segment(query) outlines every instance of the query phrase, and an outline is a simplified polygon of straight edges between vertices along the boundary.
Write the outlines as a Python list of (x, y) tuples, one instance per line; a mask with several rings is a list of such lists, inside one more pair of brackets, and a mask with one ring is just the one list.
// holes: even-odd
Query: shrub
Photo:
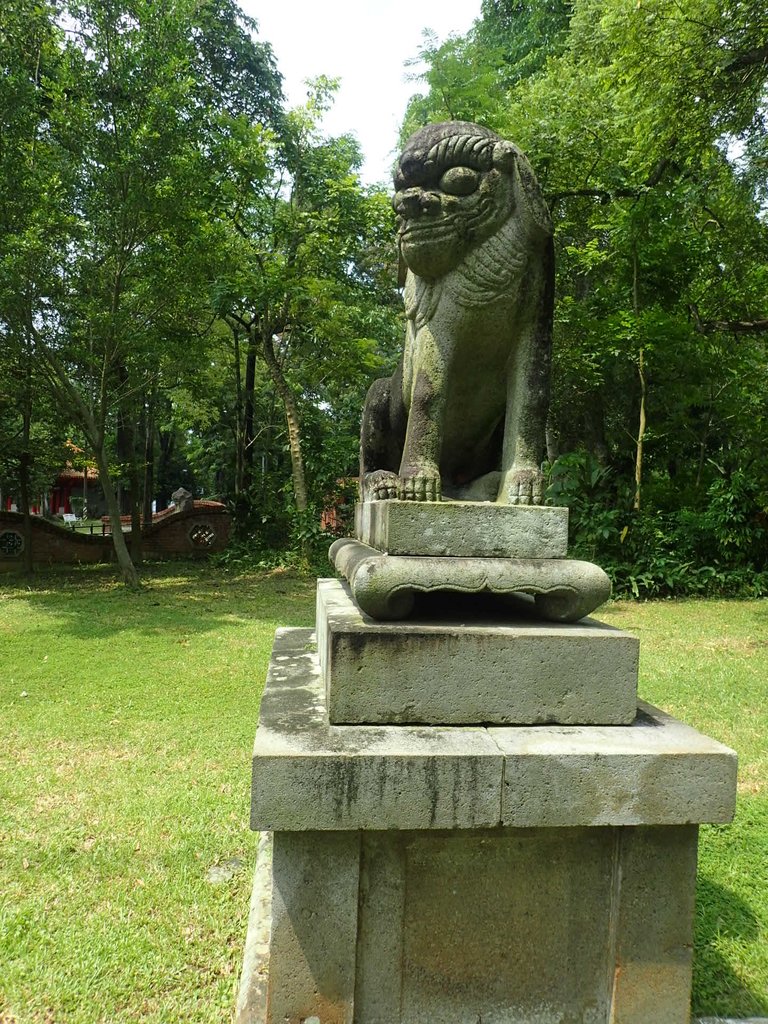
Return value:
[(570, 548), (572, 556), (597, 562), (610, 574), (615, 595), (636, 597), (707, 596), (762, 597), (768, 594), (768, 500), (755, 481), (742, 471), (720, 477), (710, 486), (703, 509), (687, 507), (668, 512), (631, 509), (631, 495), (615, 481), (612, 472), (587, 453), (572, 453), (557, 460), (551, 467), (547, 496), (557, 504), (568, 506), (570, 513)]

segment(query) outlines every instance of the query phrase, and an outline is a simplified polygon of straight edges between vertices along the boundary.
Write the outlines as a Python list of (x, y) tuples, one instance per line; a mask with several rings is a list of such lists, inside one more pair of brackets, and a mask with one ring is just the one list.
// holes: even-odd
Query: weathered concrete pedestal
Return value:
[[(374, 622), (355, 608), (346, 584), (320, 580), (317, 631), (278, 630), (254, 749), (252, 827), (262, 831), (238, 1016), (239, 1024), (631, 1024), (688, 1024), (697, 824), (730, 821), (734, 806), (736, 762), (733, 752), (646, 704), (627, 717), (627, 693), (635, 709), (637, 641), (589, 620), (572, 626), (524, 621), (410, 622), (402, 628)], [(481, 694), (447, 724), (437, 724), (475, 685)], [(548, 661), (544, 651), (570, 639), (574, 649)], [(577, 724), (580, 703), (592, 724)], [(492, 652), (482, 662), (483, 635)], [(519, 706), (534, 724), (520, 724)], [(385, 633), (399, 628), (399, 641)]]

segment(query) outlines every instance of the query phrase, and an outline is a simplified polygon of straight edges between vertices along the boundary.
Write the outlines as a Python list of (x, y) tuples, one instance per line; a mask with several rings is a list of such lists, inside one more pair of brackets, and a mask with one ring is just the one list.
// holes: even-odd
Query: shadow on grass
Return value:
[(288, 626), (305, 626), (313, 624), (315, 579), (280, 570), (235, 574), (208, 563), (149, 563), (142, 568), (142, 589), (135, 593), (123, 586), (114, 566), (57, 567), (37, 573), (32, 577), (0, 576), (0, 601), (19, 600), (41, 617), (40, 630), (63, 632), (82, 640), (131, 631), (152, 636), (170, 631), (200, 634), (219, 629), (231, 622), (233, 617)]
[(751, 907), (737, 893), (699, 874), (697, 888), (692, 1012), (694, 1017), (723, 1016), (733, 1017), (758, 1016), (768, 1013), (768, 994), (751, 989), (735, 972), (730, 962), (719, 947), (722, 939), (729, 943), (752, 943), (759, 939), (760, 924)]

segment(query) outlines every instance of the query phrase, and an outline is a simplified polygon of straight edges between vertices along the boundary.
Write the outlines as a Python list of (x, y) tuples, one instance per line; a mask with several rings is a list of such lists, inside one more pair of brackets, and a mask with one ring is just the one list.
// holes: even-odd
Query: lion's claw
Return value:
[(397, 497), (401, 500), (412, 501), (441, 501), (441, 481), (439, 471), (433, 468), (417, 468), (417, 469), (402, 471), (398, 479)]
[(544, 497), (544, 481), (543, 474), (537, 469), (519, 469), (511, 472), (505, 480), (502, 500), (513, 505), (542, 505)]
[(365, 475), (363, 485), (364, 500), (382, 500), (393, 499), (397, 497), (398, 483), (398, 476), (394, 472), (383, 470), (378, 470)]

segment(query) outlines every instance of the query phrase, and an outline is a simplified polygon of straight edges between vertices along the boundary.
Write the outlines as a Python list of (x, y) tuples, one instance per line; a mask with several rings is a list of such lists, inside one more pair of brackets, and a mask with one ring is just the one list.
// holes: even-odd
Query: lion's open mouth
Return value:
[(455, 233), (447, 227), (442, 230), (434, 230), (436, 229), (426, 230), (417, 228), (403, 231), (399, 234), (402, 242), (441, 242), (450, 237), (454, 237)]
[(432, 240), (441, 240), (455, 233), (454, 218), (434, 220), (425, 216), (423, 220), (409, 220), (403, 224), (399, 232), (401, 240), (411, 240), (412, 238), (425, 236)]

